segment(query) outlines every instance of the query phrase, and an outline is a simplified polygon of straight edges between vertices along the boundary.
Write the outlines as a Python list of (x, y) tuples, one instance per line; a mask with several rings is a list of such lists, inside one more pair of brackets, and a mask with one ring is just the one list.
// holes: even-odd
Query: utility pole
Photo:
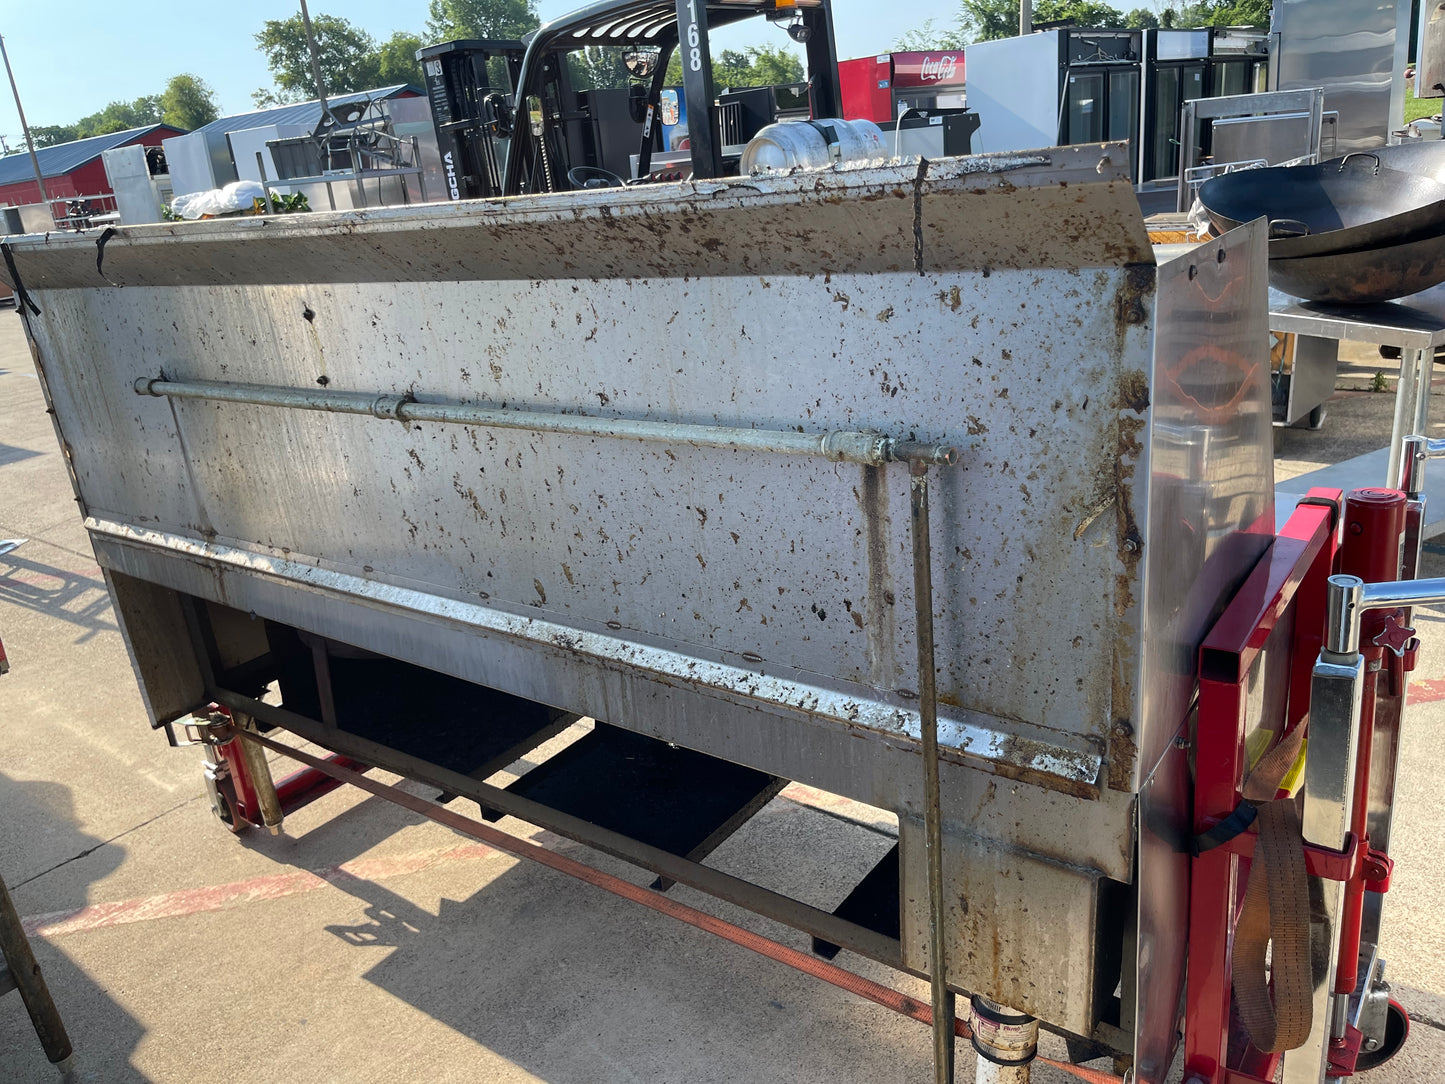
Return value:
[(1032, 0), (1020, 0), (1019, 31), (1019, 36), (1026, 36), (1032, 33)]
[(331, 113), (319, 63), (319, 54), (307, 5), (306, 0), (300, 0), (300, 7), (313, 76), (321, 106), (323, 117), (329, 117)]
[(0, 54), (3, 58), (31, 160), (42, 202), (54, 221), (53, 213), (44, 182), (42, 172), (25, 115), (18, 90), (5, 46), (3, 36), (0, 36)]

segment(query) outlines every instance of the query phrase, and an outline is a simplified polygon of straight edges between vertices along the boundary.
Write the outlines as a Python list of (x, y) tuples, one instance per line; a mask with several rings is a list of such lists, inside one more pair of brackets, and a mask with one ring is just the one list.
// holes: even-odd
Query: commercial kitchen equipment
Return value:
[(838, 66), (844, 118), (867, 119), (880, 124), (894, 120), (903, 112), (961, 109), (966, 103), (965, 58), (962, 49), (949, 51), (903, 51), (841, 61)]
[(1278, 0), (1272, 5), (1271, 25), (1270, 90), (1325, 88), (1325, 112), (1339, 115), (1334, 151), (1340, 154), (1382, 146), (1392, 125), (1402, 117), (1411, 5), (1406, 0), (1362, 6), (1349, 0)]
[[(1358, 532), (1336, 529), (1373, 502), (1316, 490), (1276, 533), (1267, 356), (1266, 234), (1254, 223), (1160, 263), (1148, 242), (1123, 142), (730, 178), (712, 122), (693, 126), (693, 180), (416, 207), (124, 228), (110, 235), (9, 238), (2, 249), (92, 542), (155, 727), (204, 746), (212, 807), (229, 826), (280, 829), (286, 810), (340, 779), (931, 1023), (937, 1082), (951, 1080), (955, 1036), (1025, 1080), (1041, 1025), (1064, 1034), (1075, 1059), (1113, 1054), (1140, 1084), (1163, 1081), (1183, 1037), (1186, 1072), (1209, 1084), (1319, 1080), (1390, 1036), (1375, 952), (1394, 776), (1360, 767), (1406, 688), (1414, 647), (1398, 623), (1342, 621), (1408, 587), (1325, 582), (1332, 571), (1398, 578), (1414, 488)], [(844, 899), (782, 895), (702, 861), (791, 779), (896, 813), (898, 842)], [(1237, 909), (1236, 887), (1263, 870), (1316, 886), (1335, 921), (1318, 982), (1288, 912), (1272, 957), (1282, 1027), (1231, 1030), (1232, 987), (1261, 991), (1271, 919)], [(554, 49), (616, 26), (683, 46), (686, 71), (704, 4), (626, 1), (539, 30), (517, 76), (524, 98)], [(369, 778), (368, 766), (394, 771), (554, 831), (657, 874), (656, 890), (623, 881)], [(929, 982), (930, 1005), (664, 896), (678, 882)], [(510, 147), (504, 191), (540, 188), (549, 123)], [(598, 721), (590, 734), (503, 787), (490, 778), (584, 715)], [(1310, 720), (1300, 828), (1274, 798)], [(777, 6), (817, 41), (831, 32), (826, 2)], [(1363, 717), (1365, 662), (1399, 649)], [(302, 759), (304, 772), (273, 782), (265, 751)], [(685, 87), (694, 119), (707, 113), (705, 69)], [(762, 5), (715, 2), (718, 23)], [(334, 752), (325, 760), (285, 742), (290, 734)]]
[(965, 48), (969, 107), (981, 116), (977, 147), (987, 151), (1019, 150), (1044, 146), (1129, 140), (1131, 162), (1138, 146), (1143, 56), (1143, 31), (1064, 29), (1039, 32), (1028, 36), (973, 43)]

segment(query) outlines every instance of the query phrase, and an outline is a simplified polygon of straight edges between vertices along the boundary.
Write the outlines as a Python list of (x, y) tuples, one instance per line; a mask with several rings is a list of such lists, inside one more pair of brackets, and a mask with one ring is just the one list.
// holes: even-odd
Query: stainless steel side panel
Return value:
[[(974, 835), (954, 823), (945, 832), (944, 865), (950, 983), (959, 989), (983, 995), (1079, 1034), (1091, 1035), (1095, 1022), (1096, 927), (1100, 900), (1097, 874), (1006, 846), (995, 839)], [(929, 955), (928, 893), (923, 824), (919, 819), (901, 818), (900, 833), (903, 959), (908, 966), (927, 971)]]
[[(1098, 149), (950, 161), (919, 179), (916, 166), (594, 198), (553, 199), (123, 231), (106, 245), (98, 274), (93, 241), (48, 239), (17, 245), (19, 273), (43, 311), (30, 321), (88, 510), (98, 517), (482, 605), (502, 622), (535, 618), (729, 668), (744, 686), (762, 678), (815, 686), (831, 694), (818, 714), (874, 735), (908, 736), (916, 730), (904, 470), (776, 459), (766, 455), (288, 413), (267, 407), (139, 400), (130, 386), (141, 375), (390, 392), (546, 410), (774, 428), (861, 428), (966, 446), (964, 465), (939, 476), (935, 537), (945, 734), (978, 763), (1085, 793), (1098, 785), (1114, 719), (1134, 716), (1132, 680), (1117, 680), (1118, 635), (1138, 643), (1125, 534), (1144, 487), (1129, 466), (1141, 450), (1120, 444), (1121, 402), (1147, 381), (1151, 274), (1126, 269), (1148, 252), (1129, 188)], [(1091, 504), (1107, 495), (1115, 510), (1088, 523)]]
[(1150, 538), (1160, 541), (1146, 551), (1144, 635), (1141, 662), (1146, 732), (1140, 751), (1147, 777), (1140, 796), (1136, 1021), (1136, 1073), (1140, 1082), (1162, 1080), (1172, 1060), (1184, 966), (1183, 930), (1187, 929), (1189, 863), (1183, 847), (1191, 828), (1188, 759), (1175, 741), (1188, 739), (1187, 716), (1197, 692), (1197, 648), (1227, 603), (1274, 536), (1272, 434), (1267, 313), (1267, 255), (1263, 233), (1247, 225), (1160, 266), (1152, 407), (1149, 438)]
[(1325, 87), (1327, 111), (1339, 112), (1336, 152), (1342, 154), (1385, 144), (1390, 126), (1399, 120), (1403, 102), (1403, 77), (1412, 5), (1408, 0), (1276, 0), (1272, 10), (1271, 90)]

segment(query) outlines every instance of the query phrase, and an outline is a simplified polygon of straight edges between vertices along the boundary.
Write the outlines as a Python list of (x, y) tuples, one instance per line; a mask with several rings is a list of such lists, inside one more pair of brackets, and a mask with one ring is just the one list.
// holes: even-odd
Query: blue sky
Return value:
[[(59, 17), (35, 3), (4, 3), (0, 22), (28, 119), (34, 125), (67, 123), (103, 107), (108, 102), (158, 92), (171, 75), (187, 70), (201, 76), (215, 89), (224, 114), (251, 109), (251, 91), (270, 84), (269, 72), (251, 37), (266, 19), (288, 18), (300, 9), (295, 0), (251, 0), (238, 4), (188, 0), (117, 5), (113, 0), (67, 0)], [(845, 58), (887, 51), (898, 36), (931, 17), (941, 24), (949, 23), (958, 7), (957, 0), (915, 0), (905, 5), (873, 0), (834, 0), (839, 52)], [(397, 30), (422, 31), (426, 19), (427, 0), (307, 0), (311, 11), (344, 16), (380, 39)], [(759, 23), (746, 33), (728, 32), (720, 44), (787, 43), (781, 30)], [(7, 87), (0, 83), (0, 133), (11, 139), (21, 128)], [(544, 21), (583, 5), (585, 0), (540, 0), (539, 10)]]

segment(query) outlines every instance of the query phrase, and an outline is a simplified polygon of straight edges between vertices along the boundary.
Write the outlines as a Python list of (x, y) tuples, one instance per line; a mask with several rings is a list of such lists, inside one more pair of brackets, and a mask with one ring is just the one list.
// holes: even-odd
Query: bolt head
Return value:
[(1374, 1038), (1369, 1038), (1364, 1041), (1363, 1045), (1365, 1050), (1372, 1052), (1378, 1049), (1381, 1045), (1379, 1040)]

